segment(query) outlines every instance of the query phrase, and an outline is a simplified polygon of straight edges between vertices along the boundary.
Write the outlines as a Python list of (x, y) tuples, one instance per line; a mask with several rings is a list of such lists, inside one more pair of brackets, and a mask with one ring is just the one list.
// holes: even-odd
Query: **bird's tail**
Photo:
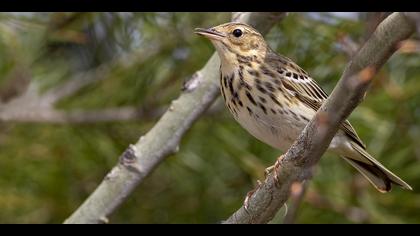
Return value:
[(386, 168), (375, 159), (369, 154), (361, 147), (355, 143), (351, 142), (353, 149), (360, 155), (356, 158), (352, 157), (342, 156), (344, 159), (360, 172), (363, 176), (367, 178), (372, 185), (379, 191), (383, 193), (391, 191), (391, 185), (392, 183), (400, 186), (405, 189), (412, 190), (411, 186), (409, 185), (393, 173)]

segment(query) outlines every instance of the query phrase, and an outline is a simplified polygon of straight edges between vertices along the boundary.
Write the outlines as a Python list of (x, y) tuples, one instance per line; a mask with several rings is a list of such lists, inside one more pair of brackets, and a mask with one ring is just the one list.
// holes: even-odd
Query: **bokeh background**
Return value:
[[(130, 143), (134, 143), (153, 126), (172, 99), (179, 95), (183, 82), (203, 66), (214, 51), (212, 45), (205, 39), (194, 34), (193, 29), (197, 27), (208, 27), (230, 21), (231, 13), (0, 13), (0, 223), (60, 223), (74, 211), (95, 188), (107, 173), (117, 162), (119, 156)], [(396, 188), (389, 194), (380, 194), (359, 174), (340, 158), (325, 154), (298, 210), (295, 223), (420, 223), (420, 50), (418, 36), (413, 36), (386, 64), (376, 77), (364, 101), (351, 115), (350, 120), (367, 146), (370, 153), (414, 188), (412, 192)], [(241, 206), (247, 192), (254, 188), (257, 179), (263, 180), (263, 169), (272, 164), (281, 151), (275, 150), (256, 140), (240, 127), (222, 105), (219, 98), (206, 114), (195, 124), (182, 141), (179, 152), (166, 160), (130, 197), (110, 218), (111, 223), (219, 223)], [(328, 93), (332, 91), (352, 53), (366, 38), (385, 14), (357, 13), (291, 13), (265, 37), (272, 48), (294, 60), (313, 76)], [(108, 108), (125, 108), (137, 111), (127, 115), (127, 121), (116, 118), (105, 122), (96, 117), (83, 120), (71, 119), (58, 121), (48, 116), (50, 110), (58, 111), (62, 114), (92, 111), (91, 115)], [(85, 85), (57, 100), (53, 107), (44, 107), (39, 101), (48, 101), (44, 95), (63, 85), (68, 85), (72, 81), (87, 81)], [(285, 212), (281, 210), (272, 223), (281, 223)], [(25, 96), (31, 97), (23, 102), (18, 101)], [(39, 115), (29, 119), (31, 112)], [(7, 118), (9, 113), (16, 116)]]

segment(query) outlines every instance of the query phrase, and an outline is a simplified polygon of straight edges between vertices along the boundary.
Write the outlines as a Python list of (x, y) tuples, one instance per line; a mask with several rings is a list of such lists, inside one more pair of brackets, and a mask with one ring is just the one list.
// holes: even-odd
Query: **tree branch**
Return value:
[(333, 211), (346, 217), (349, 221), (357, 223), (369, 223), (370, 219), (369, 213), (360, 207), (342, 204), (338, 204), (330, 200), (325, 196), (322, 195), (315, 191), (308, 191), (305, 198), (305, 202), (306, 202), (314, 207), (326, 210)]
[(420, 12), (408, 12), (404, 13), (405, 15), (415, 22), (416, 26), (417, 35), (420, 37)]
[[(196, 72), (186, 84), (180, 97), (172, 102), (168, 110), (153, 128), (134, 145), (130, 145), (120, 157), (120, 161), (107, 175), (103, 181), (93, 193), (88, 198), (64, 223), (104, 223), (108, 222), (108, 217), (117, 207), (121, 205), (138, 184), (139, 184), (169, 155), (177, 151), (181, 138), (185, 133), (214, 100), (219, 93), (218, 89), (219, 73), (219, 57), (214, 53), (207, 63), (200, 71)], [(259, 15), (254, 17), (253, 12), (239, 15), (238, 20), (248, 19), (258, 21), (258, 25), (254, 25), (259, 29), (267, 32), (270, 27), (277, 21), (283, 17), (285, 13), (255, 13)]]
[(348, 35), (343, 35), (338, 37), (338, 42), (341, 47), (341, 49), (344, 53), (345, 51), (346, 56), (350, 59), (356, 54), (358, 49), (359, 49), (359, 45)]
[[(109, 77), (109, 75), (113, 68), (124, 66), (125, 68), (140, 64), (157, 54), (163, 49), (165, 49), (169, 44), (165, 42), (164, 43), (154, 44), (148, 47), (148, 50), (144, 50), (140, 52), (126, 54), (87, 72), (77, 74), (67, 81), (41, 94), (36, 81), (29, 82), (27, 73), (20, 73), (19, 76), (4, 88), (0, 90), (0, 121), (9, 122), (47, 122), (59, 124), (76, 123), (86, 123), (135, 120), (141, 118), (156, 118), (163, 114), (162, 108), (151, 111), (145, 113), (141, 108), (128, 107), (105, 108), (100, 110), (84, 111), (80, 110), (70, 111), (59, 110), (54, 107), (55, 103), (65, 97), (71, 96), (87, 85), (101, 81)], [(18, 85), (23, 83), (23, 87)], [(23, 81), (27, 81), (26, 85)]]
[(158, 118), (165, 110), (160, 109), (145, 111), (140, 108), (132, 107), (125, 107), (107, 108), (96, 110), (79, 110), (65, 111), (47, 108), (45, 109), (21, 109), (13, 111), (4, 112), (0, 112), (0, 120), (8, 122), (21, 122), (30, 123), (34, 122), (39, 123), (67, 124), (72, 123), (95, 123), (100, 122), (123, 121)]
[(268, 223), (289, 198), (291, 184), (310, 178), (312, 170), (328, 147), (340, 124), (362, 100), (374, 75), (388, 59), (396, 49), (399, 42), (409, 37), (415, 30), (415, 24), (402, 13), (393, 13), (383, 21), (354, 57), (347, 66), (340, 80), (331, 95), (318, 111), (289, 150), (278, 161), (279, 167), (277, 172), (269, 175), (266, 179), (249, 199), (247, 209), (243, 206), (223, 223)]

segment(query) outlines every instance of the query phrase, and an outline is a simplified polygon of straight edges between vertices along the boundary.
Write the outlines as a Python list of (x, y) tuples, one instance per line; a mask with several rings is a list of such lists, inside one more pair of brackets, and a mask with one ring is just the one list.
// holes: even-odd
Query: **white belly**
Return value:
[[(283, 151), (287, 151), (293, 143), (299, 136), (308, 122), (302, 120), (298, 122), (289, 115), (281, 115), (275, 124), (276, 125), (271, 125), (262, 118), (260, 118), (265, 114), (257, 114), (261, 117), (258, 119), (255, 115), (250, 118), (248, 112), (245, 110), (241, 110), (238, 114), (238, 116), (234, 116), (238, 123), (252, 135), (259, 140), (275, 148)], [(341, 155), (343, 155), (342, 151), (350, 148), (348, 140), (343, 131), (339, 130), (337, 134), (333, 139), (328, 149), (334, 153)]]
[(275, 148), (283, 151), (287, 151), (287, 150), (296, 139), (304, 128), (306, 124), (300, 122), (296, 122), (286, 115), (282, 116), (275, 124), (271, 125), (265, 121), (261, 117), (264, 114), (259, 114), (260, 118), (259, 118), (254, 115), (250, 118), (250, 117), (246, 110), (242, 110), (235, 118), (241, 126), (245, 129), (252, 135), (256, 138), (265, 143)]

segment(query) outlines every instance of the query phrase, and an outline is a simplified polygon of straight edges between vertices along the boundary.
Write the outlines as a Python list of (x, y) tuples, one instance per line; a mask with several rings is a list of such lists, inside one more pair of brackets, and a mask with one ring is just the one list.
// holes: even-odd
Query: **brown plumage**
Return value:
[[(221, 60), (220, 75), (221, 92), (226, 105), (235, 118), (247, 131), (258, 139), (273, 147), (286, 151), (298, 136), (312, 117), (328, 97), (327, 93), (306, 72), (290, 59), (274, 52), (267, 44), (261, 34), (250, 26), (242, 23), (227, 23), (208, 29), (196, 29), (197, 33), (210, 39), (216, 49)], [(328, 149), (342, 157), (365, 176), (380, 192), (387, 192), (391, 190), (391, 184), (395, 184), (410, 190), (410, 186), (368, 154), (365, 146), (350, 123), (346, 120), (341, 125), (340, 129), (333, 139)]]

